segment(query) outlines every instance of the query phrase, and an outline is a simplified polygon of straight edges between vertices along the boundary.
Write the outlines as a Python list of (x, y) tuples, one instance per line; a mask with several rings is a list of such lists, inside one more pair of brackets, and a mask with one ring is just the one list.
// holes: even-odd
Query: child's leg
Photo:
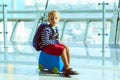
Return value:
[(70, 65), (70, 50), (68, 46), (65, 46), (66, 50), (66, 53), (69, 65)]
[(63, 52), (61, 56), (62, 59), (65, 66), (65, 69), (69, 69), (70, 67), (70, 63), (69, 65), (68, 58), (66, 52), (66, 47), (63, 51)]
[[(65, 52), (67, 52), (66, 49), (65, 47), (61, 56), (64, 64), (65, 65), (65, 69), (64, 74), (66, 76), (73, 75), (77, 75), (78, 73), (77, 72), (72, 70), (68, 61), (67, 53)], [(69, 53), (68, 52), (68, 54), (69, 54)]]
[(76, 71), (72, 70), (72, 69), (70, 65), (70, 51), (69, 47), (64, 45), (65, 47), (63, 52), (61, 56), (63, 60), (65, 67), (66, 67), (64, 73), (65, 76), (73, 75), (77, 75), (80, 74)]
[(70, 51), (69, 47), (63, 44), (59, 44), (59, 46), (64, 46), (64, 47), (66, 51), (67, 59), (70, 66)]

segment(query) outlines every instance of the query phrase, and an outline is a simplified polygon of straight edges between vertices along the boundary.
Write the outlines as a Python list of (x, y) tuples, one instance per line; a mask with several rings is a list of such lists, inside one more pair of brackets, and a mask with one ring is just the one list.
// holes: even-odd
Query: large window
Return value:
[[(106, 5), (106, 9), (110, 9), (114, 10), (114, 6), (118, 7), (118, 0), (93, 0), (88, 1), (84, 0), (74, 0), (76, 1), (70, 0), (48, 0), (48, 6), (47, 3), (47, 0), (9, 0), (5, 1), (7, 0), (1, 2), (4, 3), (8, 5), (7, 8), (8, 11), (12, 11), (16, 10), (19, 12), (13, 13), (7, 13), (7, 17), (9, 20), (8, 22), (7, 20), (8, 38), (9, 41), (24, 42), (29, 42), (33, 39), (30, 38), (31, 34), (34, 34), (32, 30), (34, 29), (33, 24), (35, 22), (33, 22), (36, 18), (36, 10), (44, 10), (46, 6), (47, 4), (47, 6), (47, 10), (56, 9), (59, 11), (63, 11), (64, 12), (60, 12), (61, 16), (61, 19), (60, 26), (65, 27), (65, 29), (62, 40), (66, 43), (78, 43), (83, 44), (84, 42), (88, 44), (101, 44), (102, 37), (97, 35), (100, 34), (98, 33), (102, 34), (102, 12), (97, 11), (102, 9), (102, 5), (98, 5), (98, 3), (100, 3), (103, 1), (104, 1), (110, 4), (108, 5)], [(105, 29), (105, 33), (109, 35), (108, 36), (105, 36), (105, 43), (108, 44), (109, 42), (109, 37), (110, 29), (112, 25), (112, 19), (114, 15), (113, 12), (106, 12), (105, 18), (110, 19), (110, 20), (106, 22)], [(3, 41), (3, 23), (1, 20), (0, 25), (0, 41)], [(17, 21), (17, 20), (21, 19), (23, 21), (18, 22), (17, 26), (15, 27), (14, 27)], [(75, 13), (74, 10), (79, 11), (81, 11)], [(65, 21), (67, 21), (66, 24), (67, 25), (64, 25)], [(66, 12), (67, 10), (72, 12)], [(2, 14), (0, 17), (2, 20)], [(87, 21), (90, 21), (88, 25)], [(2, 6), (1, 8), (0, 10), (2, 10)], [(94, 19), (93, 21), (90, 19)], [(29, 12), (24, 12), (27, 11)], [(43, 17), (42, 15), (41, 18)], [(20, 19), (16, 19), (17, 18), (18, 18)], [(27, 20), (29, 21), (24, 21)], [(28, 14), (29, 13), (31, 14)]]

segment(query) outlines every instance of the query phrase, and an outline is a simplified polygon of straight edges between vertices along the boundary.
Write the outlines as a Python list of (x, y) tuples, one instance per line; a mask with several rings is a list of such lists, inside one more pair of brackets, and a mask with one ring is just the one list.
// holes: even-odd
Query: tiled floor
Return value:
[[(76, 46), (70, 47), (71, 51), (71, 66), (81, 74), (77, 75), (71, 76), (71, 78), (67, 78), (57, 74), (52, 74), (45, 72), (39, 72), (37, 67), (38, 59), (39, 52), (33, 52), (35, 51), (31, 49), (27, 50), (28, 47), (24, 47), (20, 48), (19, 46), (15, 46), (17, 47), (17, 51), (16, 51), (10, 47), (11, 48), (6, 51), (8, 52), (3, 52), (5, 51), (1, 49), (0, 58), (0, 80), (120, 80), (120, 51), (119, 46), (109, 46), (105, 47), (104, 56), (101, 54), (103, 53), (101, 47), (102, 46), (92, 46), (84, 47), (86, 46), (74, 47)], [(26, 51), (21, 49), (26, 49)]]

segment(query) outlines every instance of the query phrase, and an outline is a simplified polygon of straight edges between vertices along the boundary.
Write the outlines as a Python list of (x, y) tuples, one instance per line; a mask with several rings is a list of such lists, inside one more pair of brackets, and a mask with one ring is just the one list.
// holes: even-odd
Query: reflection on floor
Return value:
[(70, 47), (71, 51), (71, 63), (72, 67), (80, 73), (79, 75), (75, 75), (70, 78), (67, 78), (57, 74), (52, 74), (45, 72), (40, 72), (39, 74), (38, 67), (38, 58), (39, 52), (36, 52), (29, 46), (24, 47), (16, 46), (18, 48), (14, 49), (10, 46), (11, 47), (4, 51), (1, 47), (0, 54), (0, 80), (120, 80), (120, 51), (119, 46), (109, 46), (105, 47), (105, 51), (103, 52), (102, 53), (101, 46), (87, 46), (89, 47), (84, 46), (76, 47), (74, 46)]

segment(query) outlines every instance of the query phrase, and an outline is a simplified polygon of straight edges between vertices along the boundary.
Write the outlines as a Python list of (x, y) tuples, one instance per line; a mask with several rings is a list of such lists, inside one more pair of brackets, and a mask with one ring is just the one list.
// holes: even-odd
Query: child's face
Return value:
[(60, 19), (59, 15), (56, 13), (50, 15), (49, 14), (48, 19), (52, 27), (59, 23), (59, 19)]

